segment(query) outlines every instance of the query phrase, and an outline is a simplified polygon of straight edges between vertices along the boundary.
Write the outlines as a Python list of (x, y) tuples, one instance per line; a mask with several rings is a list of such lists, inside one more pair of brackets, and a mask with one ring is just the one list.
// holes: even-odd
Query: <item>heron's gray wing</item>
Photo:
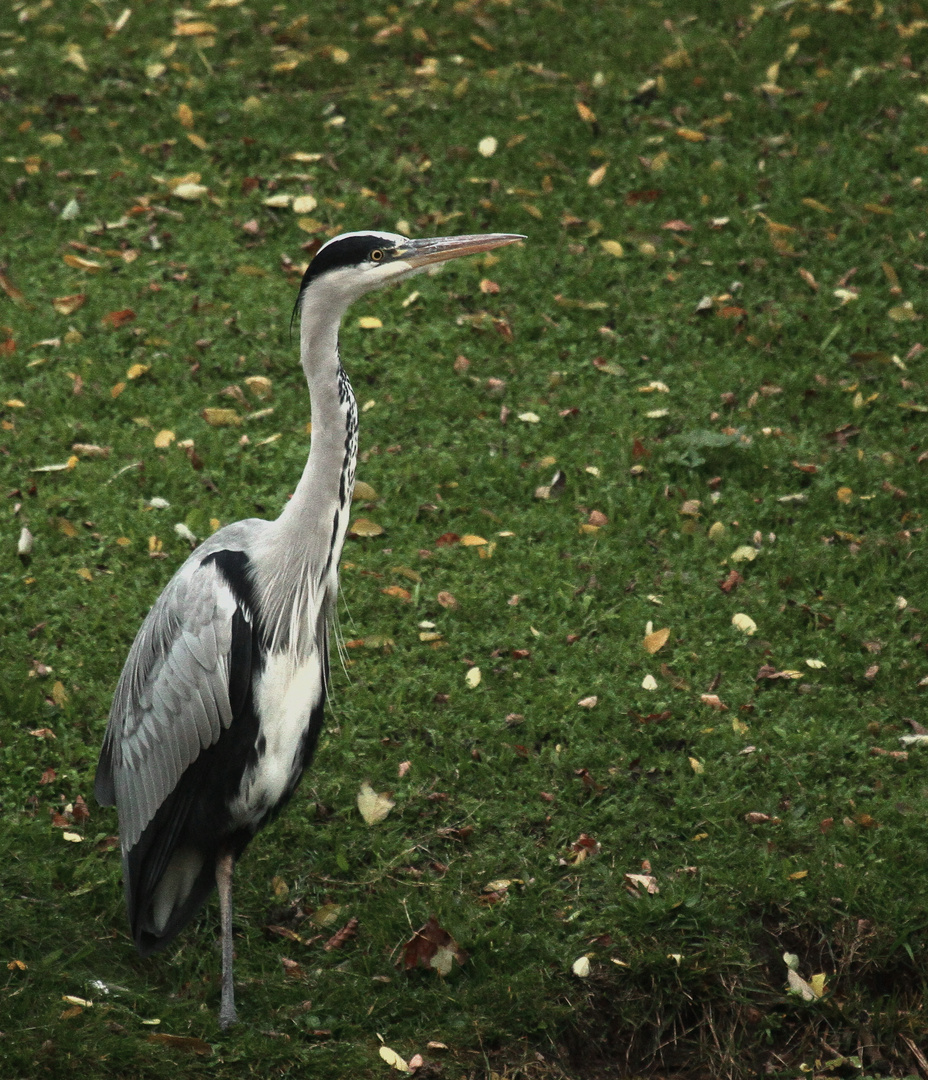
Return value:
[(251, 627), (252, 615), (213, 559), (193, 560), (182, 566), (148, 614), (132, 646), (115, 693), (95, 784), (96, 798), (105, 806), (115, 802), (119, 810), (121, 847), (125, 853), (135, 845), (159, 807), (172, 792), (186, 769), (202, 751), (217, 741), (223, 728), (230, 725), (234, 711), (230, 696), (230, 659), (235, 625)]

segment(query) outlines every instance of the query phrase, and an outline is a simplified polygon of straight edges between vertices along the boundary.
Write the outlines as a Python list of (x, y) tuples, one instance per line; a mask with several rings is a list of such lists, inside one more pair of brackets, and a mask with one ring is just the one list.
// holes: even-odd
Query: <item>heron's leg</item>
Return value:
[(217, 860), (216, 869), (216, 878), (220, 904), (222, 951), (221, 1005), (219, 1016), (220, 1027), (224, 1030), (237, 1022), (237, 1014), (234, 1001), (233, 966), (234, 952), (232, 932), (232, 881), (234, 866), (234, 856), (230, 853), (222, 853)]

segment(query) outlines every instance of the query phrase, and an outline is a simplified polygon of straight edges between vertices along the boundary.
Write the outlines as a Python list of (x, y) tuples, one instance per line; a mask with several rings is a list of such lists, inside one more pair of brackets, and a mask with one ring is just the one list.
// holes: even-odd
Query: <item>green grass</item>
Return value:
[[(2, 471), (5, 500), (0, 728), (0, 1074), (8, 1077), (387, 1076), (380, 1041), (441, 1078), (657, 1075), (912, 1076), (927, 1040), (924, 963), (928, 934), (924, 746), (890, 757), (924, 713), (926, 573), (922, 516), (928, 405), (924, 322), (927, 41), (919, 3), (651, 4), (459, 3), (202, 5), (207, 37), (174, 34), (174, 6), (140, 4), (114, 34), (121, 7), (20, 3), (0, 24)], [(306, 460), (308, 403), (288, 324), (306, 244), (339, 231), (398, 225), (417, 236), (493, 230), (526, 232), (529, 242), (364, 301), (346, 318), (341, 350), (362, 406), (362, 478), (379, 496), (356, 511), (387, 531), (346, 545), (340, 621), (347, 648), (317, 759), (285, 815), (255, 841), (237, 871), (236, 914), (240, 1026), (219, 1034), (215, 904), (163, 957), (139, 961), (126, 934), (113, 813), (92, 802), (92, 778), (113, 685), (141, 618), (189, 547), (173, 530), (278, 513)], [(470, 955), (446, 977), (398, 966), (405, 941), (432, 914)], [(366, 827), (354, 803), (363, 780), (397, 802), (382, 824)], [(804, 979), (825, 973), (825, 997), (808, 1003), (787, 992), (787, 951)], [(264, 201), (279, 193), (316, 196), (315, 223)], [(91, 816), (65, 831), (51, 819), (81, 795)], [(171, 182), (195, 173), (208, 192), (192, 202), (171, 195)], [(339, 951), (321, 945), (352, 916), (360, 932)], [(206, 407), (236, 408), (241, 427), (210, 427)], [(490, 548), (438, 545), (447, 532), (483, 536)], [(642, 647), (648, 623), (671, 634), (653, 656)], [(270, 377), (274, 398), (256, 401), (244, 379)], [(658, 893), (627, 888), (627, 874), (652, 873)], [(35, 536), (29, 564), (15, 555), (22, 526)], [(534, 495), (560, 469), (566, 484), (548, 500)], [(321, 931), (308, 916), (336, 904), (335, 922)], [(52, 300), (80, 294), (84, 306), (61, 315)], [(150, 1042), (151, 1033), (200, 1038), (203, 1044)], [(105, 459), (72, 451), (75, 442), (110, 448)], [(487, 904), (486, 885), (510, 880), (500, 902)], [(581, 833), (602, 849), (575, 863)], [(420, 639), (421, 622), (434, 622), (441, 646)], [(731, 625), (739, 612), (757, 623), (751, 637)], [(733, 568), (744, 578), (731, 593), (718, 588)], [(103, 317), (129, 308), (136, 317), (115, 327)], [(798, 677), (757, 678), (763, 665)], [(609, 522), (584, 531), (593, 510)]]

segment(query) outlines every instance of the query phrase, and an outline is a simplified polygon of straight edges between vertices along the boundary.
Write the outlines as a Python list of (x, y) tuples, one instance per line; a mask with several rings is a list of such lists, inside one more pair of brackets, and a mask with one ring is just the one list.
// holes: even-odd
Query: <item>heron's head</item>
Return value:
[(395, 233), (375, 231), (342, 233), (327, 242), (317, 252), (304, 274), (297, 303), (298, 309), (308, 290), (321, 295), (327, 304), (345, 307), (364, 294), (385, 285), (401, 280), (439, 263), (467, 255), (479, 253), (526, 238), (516, 234), (484, 234), (413, 240)]

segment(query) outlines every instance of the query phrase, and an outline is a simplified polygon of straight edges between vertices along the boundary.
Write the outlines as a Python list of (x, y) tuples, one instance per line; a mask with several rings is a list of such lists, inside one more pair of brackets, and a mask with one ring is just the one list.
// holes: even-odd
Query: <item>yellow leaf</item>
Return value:
[(724, 536), (727, 530), (723, 523), (715, 521), (708, 531), (708, 537), (711, 541), (715, 541)]
[(128, 368), (126, 377), (130, 380), (134, 380), (139, 378), (150, 370), (150, 365), (135, 363)]
[(670, 628), (662, 628), (646, 635), (642, 642), (643, 646), (648, 653), (653, 655), (661, 649), (666, 643), (670, 635)]
[(803, 205), (822, 213), (832, 213), (832, 211), (829, 207), (815, 199), (806, 197), (802, 199)]
[(482, 676), (481, 669), (475, 666), (468, 670), (465, 677), (465, 681), (468, 687), (475, 688), (480, 684)]
[(293, 211), (299, 214), (310, 214), (318, 205), (317, 199), (312, 194), (306, 194), (295, 198), (292, 203), (292, 207)]
[(158, 449), (165, 449), (169, 447), (176, 437), (174, 432), (167, 429), (165, 429), (158, 432), (154, 440), (154, 446)]
[(374, 316), (363, 316), (358, 319), (358, 326), (363, 329), (375, 329), (382, 328), (383, 324), (379, 318)]
[(4, 406), (11, 408), (25, 408), (26, 406), (22, 400), (13, 398), (4, 401)]
[(390, 1048), (385, 1045), (381, 1045), (379, 1049), (379, 1054), (382, 1059), (393, 1068), (401, 1072), (410, 1073), (411, 1071), (406, 1061), (400, 1055)]
[(203, 410), (201, 415), (206, 422), (211, 426), (239, 426), (242, 422), (242, 418), (234, 409), (213, 407), (208, 407)]
[(366, 780), (361, 786), (356, 802), (359, 810), (364, 820), (367, 825), (374, 825), (385, 819), (396, 804), (387, 793), (377, 794)]
[(461, 536), (460, 541), (461, 546), (477, 546), (487, 544), (487, 540), (477, 535), (469, 534)]
[(172, 195), (185, 201), (197, 201), (208, 192), (208, 188), (201, 184), (191, 181), (187, 181), (179, 184), (174, 187), (171, 193)]
[(692, 129), (684, 128), (679, 128), (676, 132), (677, 136), (689, 142), (701, 142), (706, 140), (707, 136), (704, 132)]
[(248, 376), (244, 381), (249, 390), (254, 396), (260, 400), (269, 400), (272, 396), (272, 382), (267, 376)]
[(195, 146), (199, 149), (205, 151), (208, 149), (208, 143), (198, 134), (191, 132), (186, 132), (187, 139)]
[(363, 481), (359, 480), (355, 483), (353, 495), (353, 500), (362, 501), (370, 501), (378, 499), (377, 491), (370, 485)]
[(601, 247), (605, 252), (618, 258), (624, 257), (624, 249), (621, 243), (615, 240), (601, 240), (600, 243)]
[(478, 142), (478, 151), (482, 157), (491, 157), (497, 151), (498, 142), (496, 138), (492, 136), (487, 136)]
[(112, 387), (110, 392), (113, 399), (117, 398), (126, 388), (126, 382), (118, 382)]
[(382, 535), (385, 530), (382, 526), (365, 518), (358, 518), (350, 526), (350, 534), (357, 537), (373, 537)]
[(214, 34), (217, 32), (216, 26), (206, 21), (187, 21), (176, 24), (173, 32), (174, 36), (200, 36)]
[(82, 270), (93, 273), (102, 268), (100, 263), (85, 259), (71, 253), (66, 253), (62, 258), (63, 262), (69, 267)]
[(693, 757), (688, 757), (689, 763), (693, 771), (698, 775), (703, 774), (704, 772), (704, 766), (699, 760)]
[(604, 163), (604, 164), (595, 169), (589, 176), (587, 180), (588, 187), (598, 187), (604, 180), (608, 167), (608, 163)]
[(343, 48), (337, 47), (332, 47), (329, 51), (329, 55), (333, 62), (339, 64), (344, 64), (348, 62), (350, 58), (350, 53)]
[(651, 171), (663, 171), (666, 167), (670, 159), (670, 155), (668, 151), (662, 150), (651, 159), (650, 166)]
[(852, 501), (853, 492), (852, 488), (844, 486), (837, 489), (836, 496), (837, 500), (843, 504), (848, 504)]
[(82, 842), (83, 838), (80, 834), (74, 832), (66, 831), (61, 834), (64, 841), (75, 843)]
[(738, 613), (733, 616), (731, 621), (733, 626), (741, 631), (748, 636), (755, 634), (757, 630), (757, 625), (751, 617), (743, 613)]
[(757, 549), (749, 545), (742, 545), (735, 550), (730, 557), (731, 561), (737, 563), (754, 561), (757, 556)]
[(596, 123), (596, 114), (584, 103), (579, 101), (575, 103), (578, 114), (583, 121), (590, 123)]
[(81, 577), (87, 581), (92, 581), (93, 577), (92, 572), (87, 568), (81, 568), (77, 570), (77, 575)]
[(789, 874), (788, 876), (790, 880), (800, 880), (804, 878), (808, 875), (808, 870), (802, 870)]
[(64, 51), (64, 62), (71, 63), (83, 72), (87, 72), (88, 68), (80, 47), (73, 43), (65, 46)]
[(194, 122), (194, 117), (192, 109), (185, 103), (180, 103), (177, 109), (177, 117), (181, 125), (187, 129), (192, 129)]
[(667, 70), (676, 70), (690, 65), (690, 58), (686, 48), (681, 48), (665, 56), (660, 62), (661, 67)]
[(60, 680), (56, 680), (52, 687), (51, 696), (54, 703), (60, 707), (64, 705), (68, 700), (68, 696), (64, 686)]

